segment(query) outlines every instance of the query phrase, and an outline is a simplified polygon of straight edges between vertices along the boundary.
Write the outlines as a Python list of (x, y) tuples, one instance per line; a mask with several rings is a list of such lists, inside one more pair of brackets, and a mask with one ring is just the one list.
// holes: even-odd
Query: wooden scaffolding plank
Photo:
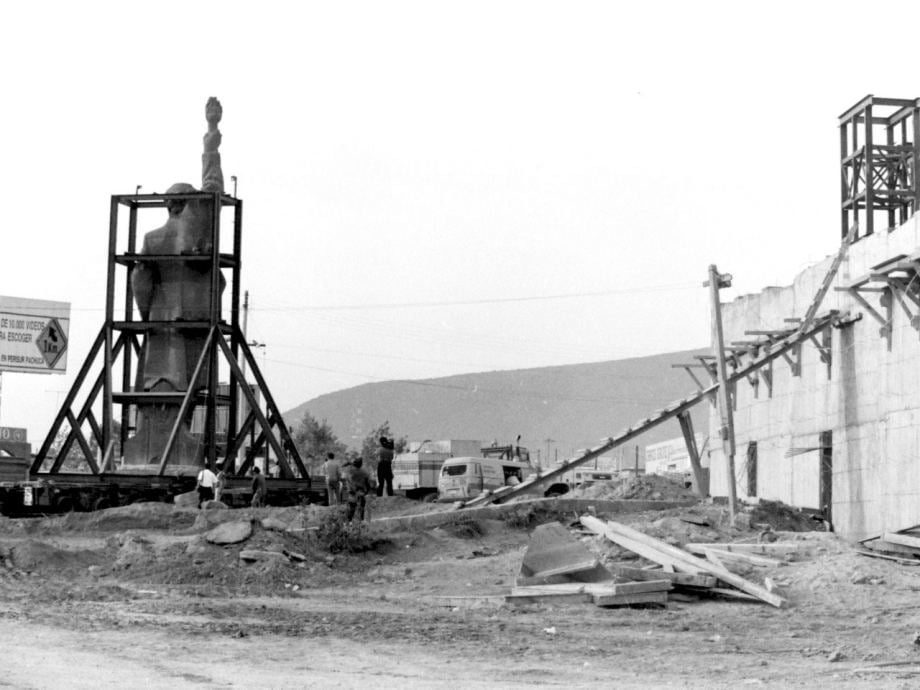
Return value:
[(727, 570), (709, 563), (671, 545), (615, 522), (604, 523), (595, 517), (583, 516), (580, 522), (587, 528), (616, 542), (625, 538), (641, 545), (646, 554), (656, 552), (671, 560), (674, 567), (685, 570), (692, 567), (702, 573), (707, 573), (715, 576), (720, 580), (764, 601), (776, 607), (782, 607), (786, 603), (785, 599)]

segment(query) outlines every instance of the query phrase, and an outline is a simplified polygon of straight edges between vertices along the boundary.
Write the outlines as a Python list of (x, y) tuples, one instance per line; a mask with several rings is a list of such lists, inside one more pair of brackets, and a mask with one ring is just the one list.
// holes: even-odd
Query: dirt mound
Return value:
[(191, 528), (199, 511), (178, 508), (170, 504), (154, 502), (140, 502), (134, 504), (87, 513), (75, 512), (39, 520), (29, 532), (114, 531), (130, 529), (178, 530)]
[(630, 475), (606, 481), (597, 482), (576, 488), (572, 493), (573, 497), (614, 500), (623, 499), (665, 500), (669, 501), (682, 500), (693, 500), (697, 498), (691, 489), (686, 487), (682, 481), (659, 475)]
[(85, 569), (89, 566), (103, 562), (105, 554), (101, 551), (89, 550), (72, 550), (62, 549), (40, 541), (29, 540), (14, 545), (8, 549), (0, 552), (0, 559), (9, 563), (11, 567), (27, 572), (62, 571), (71, 572)]
[(750, 521), (752, 526), (759, 525), (769, 525), (774, 531), (792, 531), (796, 532), (813, 531), (820, 531), (825, 529), (823, 521), (814, 517), (814, 513), (791, 507), (779, 501), (772, 501), (762, 500), (753, 507), (750, 513)]

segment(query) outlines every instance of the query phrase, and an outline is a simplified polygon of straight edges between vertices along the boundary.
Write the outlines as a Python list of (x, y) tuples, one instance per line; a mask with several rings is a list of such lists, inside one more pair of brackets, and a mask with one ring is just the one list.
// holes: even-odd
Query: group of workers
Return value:
[[(197, 478), (198, 508), (208, 501), (219, 501), (225, 482), (225, 473), (221, 470), (216, 474), (206, 467), (199, 471)], [(267, 486), (266, 477), (257, 466), (252, 468), (252, 493), (251, 506), (255, 508), (266, 506)]]
[[(346, 521), (364, 521), (366, 506), (366, 497), (375, 486), (370, 474), (363, 468), (363, 459), (359, 456), (353, 457), (340, 466), (333, 452), (329, 452), (323, 466), (323, 473), (326, 479), (329, 506), (346, 504)], [(377, 455), (377, 471), (376, 494), (381, 497), (385, 491), (388, 496), (393, 496), (393, 476), (392, 467), (395, 445), (392, 439), (381, 435)], [(220, 500), (220, 493), (224, 484), (224, 472), (213, 473), (209, 468), (202, 468), (197, 477), (198, 507), (211, 500)], [(267, 490), (266, 479), (259, 467), (252, 467), (252, 494), (251, 507), (265, 507)]]
[[(347, 521), (362, 521), (365, 516), (367, 496), (375, 486), (372, 477), (363, 466), (363, 458), (359, 456), (353, 457), (340, 466), (333, 452), (329, 452), (323, 466), (323, 473), (326, 479), (328, 500), (330, 506), (346, 504), (345, 516)], [(380, 445), (377, 454), (377, 473), (376, 492), (379, 497), (385, 493), (389, 496), (393, 496), (393, 481), (392, 463), (394, 452), (394, 442), (383, 435), (379, 440)]]

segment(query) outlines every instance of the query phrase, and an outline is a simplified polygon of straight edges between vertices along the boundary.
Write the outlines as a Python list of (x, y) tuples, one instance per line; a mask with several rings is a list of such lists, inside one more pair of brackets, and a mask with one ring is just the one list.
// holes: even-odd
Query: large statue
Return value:
[[(131, 274), (131, 282), (142, 321), (173, 323), (148, 330), (139, 361), (135, 389), (139, 391), (180, 392), (204, 387), (208, 380), (208, 368), (205, 364), (197, 381), (193, 382), (192, 377), (207, 338), (208, 328), (183, 326), (181, 322), (204, 322), (210, 319), (212, 274), (210, 261), (138, 260)], [(214, 207), (210, 200), (170, 200), (167, 205), (169, 217), (163, 227), (146, 233), (140, 253), (146, 255), (210, 256), (212, 249), (212, 228)], [(178, 403), (145, 403), (139, 404), (135, 435), (126, 443), (125, 460), (128, 465), (158, 463), (179, 410)], [(204, 151), (202, 155), (202, 192), (223, 192), (223, 179), (219, 151), (221, 134), (217, 126), (222, 116), (222, 109), (218, 99), (211, 97), (206, 104), (207, 131), (204, 137)], [(171, 458), (183, 464), (196, 464), (204, 450), (188, 432), (188, 420), (183, 420)], [(177, 183), (168, 188), (166, 194), (185, 194), (198, 192), (191, 184)], [(221, 274), (218, 289), (223, 290), (225, 282)]]

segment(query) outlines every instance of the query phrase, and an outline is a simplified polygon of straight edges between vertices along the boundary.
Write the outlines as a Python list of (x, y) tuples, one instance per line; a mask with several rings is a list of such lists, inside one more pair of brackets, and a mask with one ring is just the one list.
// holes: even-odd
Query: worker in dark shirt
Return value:
[(267, 486), (265, 477), (261, 472), (259, 467), (253, 467), (252, 474), (253, 472), (252, 490), (253, 494), (251, 504), (252, 508), (264, 507), (266, 504)]
[(362, 466), (362, 459), (359, 457), (344, 468), (344, 499), (347, 505), (346, 520), (350, 522), (357, 516), (358, 521), (363, 521), (366, 507), (366, 497), (371, 489), (371, 481), (370, 476)]
[(393, 471), (392, 466), (394, 455), (394, 441), (382, 435), (379, 440), (377, 471), (377, 487), (376, 492), (377, 496), (383, 496), (385, 487), (387, 496), (393, 496)]

